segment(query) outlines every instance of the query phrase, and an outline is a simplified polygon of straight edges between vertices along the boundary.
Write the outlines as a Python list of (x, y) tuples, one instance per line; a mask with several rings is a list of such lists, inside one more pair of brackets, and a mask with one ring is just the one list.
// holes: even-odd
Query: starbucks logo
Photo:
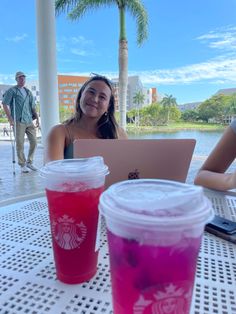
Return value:
[(64, 216), (60, 217), (52, 222), (52, 235), (58, 245), (62, 248), (66, 250), (70, 250), (74, 249), (79, 248), (82, 243), (85, 239), (87, 234), (87, 229), (83, 222), (82, 221), (79, 223), (75, 223), (75, 220), (67, 215), (62, 215)]
[(140, 295), (138, 301), (134, 305), (134, 314), (142, 314), (146, 313), (147, 308), (149, 313), (154, 314), (171, 314), (186, 313), (190, 306), (189, 300), (191, 299), (191, 291), (186, 292), (183, 288), (179, 288), (172, 284), (164, 286), (163, 290), (159, 290), (153, 293), (146, 298), (142, 295)]

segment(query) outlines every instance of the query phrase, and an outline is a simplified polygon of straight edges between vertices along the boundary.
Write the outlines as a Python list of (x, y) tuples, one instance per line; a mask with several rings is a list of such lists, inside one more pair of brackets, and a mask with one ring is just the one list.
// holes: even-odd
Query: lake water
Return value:
[(192, 138), (196, 139), (196, 144), (194, 152), (194, 155), (201, 156), (207, 156), (212, 150), (221, 137), (223, 133), (223, 131), (209, 131), (189, 130), (183, 130), (179, 131), (164, 133), (146, 133), (129, 134), (129, 138), (136, 139), (175, 139), (188, 138)]

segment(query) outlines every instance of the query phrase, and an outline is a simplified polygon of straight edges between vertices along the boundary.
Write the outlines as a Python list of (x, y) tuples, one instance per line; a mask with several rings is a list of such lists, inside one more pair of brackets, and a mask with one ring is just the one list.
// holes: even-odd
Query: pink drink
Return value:
[(98, 203), (100, 195), (103, 191), (103, 187), (96, 189), (89, 189), (79, 192), (62, 192), (46, 190), (48, 199), (51, 227), (54, 256), (58, 279), (66, 283), (80, 283), (90, 279), (95, 275), (97, 268), (98, 249), (96, 251), (96, 241), (98, 218)]
[[(108, 231), (111, 275), (112, 279), (113, 304), (114, 314), (186, 314), (190, 312), (191, 301), (195, 275), (196, 264), (201, 238), (186, 239), (173, 246), (164, 247), (145, 245), (140, 245), (136, 240), (129, 240), (115, 235)], [(188, 243), (186, 247), (186, 240)]]
[(101, 194), (99, 205), (99, 209), (105, 218), (107, 227), (112, 285), (113, 306), (114, 314), (189, 314), (190, 310), (198, 253), (205, 224), (213, 218), (213, 212), (209, 200), (204, 196), (202, 188), (172, 181), (144, 179), (125, 181), (113, 185)]

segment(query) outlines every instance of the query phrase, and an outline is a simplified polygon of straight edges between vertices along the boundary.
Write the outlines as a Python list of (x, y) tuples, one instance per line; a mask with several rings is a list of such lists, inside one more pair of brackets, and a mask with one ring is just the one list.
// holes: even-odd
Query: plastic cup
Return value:
[(198, 255), (205, 224), (209, 222), (214, 216), (210, 201), (204, 195), (201, 187), (163, 180), (141, 179), (121, 182), (113, 185), (100, 196), (99, 210), (105, 218), (107, 228), (112, 286), (112, 293), (114, 314), (187, 314), (190, 310), (197, 260)]
[(51, 229), (54, 256), (57, 278), (64, 283), (73, 284), (84, 282), (92, 278), (95, 274), (97, 269), (98, 249), (99, 248), (97, 236), (99, 232), (98, 227), (98, 204), (100, 195), (104, 189), (105, 177), (108, 173), (108, 167), (103, 163), (103, 157), (97, 157), (61, 160), (54, 161), (47, 164), (40, 170), (40, 174), (44, 179), (48, 204)]

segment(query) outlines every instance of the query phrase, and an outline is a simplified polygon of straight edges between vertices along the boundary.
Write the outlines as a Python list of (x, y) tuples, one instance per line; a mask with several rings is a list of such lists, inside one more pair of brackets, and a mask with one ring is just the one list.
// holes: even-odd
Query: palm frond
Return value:
[(94, 11), (100, 8), (107, 7), (111, 6), (115, 4), (120, 8), (121, 7), (130, 12), (130, 14), (134, 17), (136, 21), (137, 33), (137, 43), (140, 47), (147, 38), (148, 36), (148, 17), (147, 12), (144, 6), (140, 0), (56, 0), (55, 3), (56, 14), (58, 15), (63, 12), (66, 12), (70, 20), (76, 20), (81, 18), (89, 11)]
[(55, 10), (57, 15), (59, 15), (59, 14), (64, 12), (68, 13), (78, 2), (80, 0), (55, 0)]
[(84, 16), (87, 11), (92, 11), (104, 7), (110, 6), (116, 4), (117, 4), (115, 0), (56, 0), (56, 10), (57, 14), (61, 13), (65, 11), (69, 14), (68, 15), (69, 19), (74, 20), (78, 19)]
[(131, 14), (136, 20), (137, 34), (137, 43), (139, 46), (147, 39), (148, 35), (148, 15), (146, 10), (144, 6), (140, 0), (130, 0), (126, 2), (125, 7)]

